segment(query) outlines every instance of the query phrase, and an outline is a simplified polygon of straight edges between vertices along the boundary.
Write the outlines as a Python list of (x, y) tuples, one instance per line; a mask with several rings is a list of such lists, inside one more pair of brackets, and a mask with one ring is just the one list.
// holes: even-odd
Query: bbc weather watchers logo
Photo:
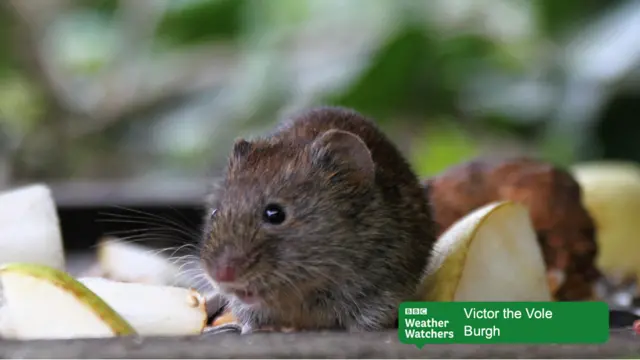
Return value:
[[(398, 310), (398, 337), (402, 343), (415, 345), (420, 348), (427, 344), (540, 344), (544, 343), (555, 344), (602, 344), (609, 340), (609, 308), (607, 302), (544, 302), (466, 302), (450, 301), (448, 302), (404, 302)], [(587, 313), (589, 321), (583, 321)], [(582, 324), (576, 327), (577, 322)]]
[(427, 308), (418, 308), (408, 307), (406, 308), (405, 309), (405, 315), (427, 315), (428, 311)]

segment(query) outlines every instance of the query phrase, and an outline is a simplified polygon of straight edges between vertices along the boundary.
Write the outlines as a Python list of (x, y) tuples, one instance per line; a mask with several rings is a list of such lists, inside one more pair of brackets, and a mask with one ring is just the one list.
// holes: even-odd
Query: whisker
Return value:
[(193, 283), (192, 283), (194, 288), (199, 289), (209, 288), (210, 290), (214, 290), (210, 285), (209, 281), (203, 273), (201, 273), (193, 277)]
[[(194, 226), (182, 215), (174, 209), (175, 212), (185, 219), (187, 223), (181, 223), (169, 217), (164, 217), (156, 214), (148, 213), (139, 210), (116, 206), (114, 207), (125, 210), (137, 215), (126, 214), (118, 213), (102, 212), (101, 215), (107, 215), (114, 219), (139, 220), (149, 225), (158, 225), (169, 228), (182, 233), (188, 237), (199, 237), (199, 232), (194, 229), (199, 229), (199, 226)], [(103, 220), (97, 220), (99, 221), (106, 222)]]
[(197, 224), (195, 224), (182, 213), (172, 206), (168, 206), (171, 210), (179, 216), (186, 224), (186, 225), (196, 227), (199, 225)]
[(143, 228), (139, 229), (133, 230), (111, 231), (107, 231), (107, 235), (112, 237), (121, 238), (137, 236), (145, 235), (154, 236), (162, 236), (173, 239), (176, 241), (186, 242), (190, 242), (190, 240), (180, 238), (169, 232), (164, 229), (148, 228)]
[(101, 212), (99, 216), (109, 216), (96, 220), (99, 222), (106, 222), (110, 220), (114, 221), (122, 219), (131, 220), (137, 220), (142, 221), (147, 224), (155, 224), (174, 229), (178, 229), (187, 231), (191, 231), (192, 229), (183, 224), (173, 222), (171, 219), (165, 219), (163, 218), (159, 219), (155, 217), (135, 215), (123, 214), (117, 213)]
[(116, 207), (126, 211), (131, 211), (131, 212), (146, 216), (157, 219), (161, 221), (165, 221), (178, 227), (178, 228), (182, 228), (185, 225), (178, 222), (170, 218), (163, 217), (159, 215), (151, 213), (147, 213), (143, 211), (124, 207), (120, 207), (116, 206)]
[(169, 224), (165, 224), (146, 220), (147, 219), (140, 219), (123, 217), (118, 219), (97, 219), (96, 222), (105, 223), (135, 224), (146, 225), (155, 225), (159, 229), (164, 229), (167, 231), (171, 230), (184, 236), (188, 238), (198, 238), (199, 234), (194, 231), (187, 231), (183, 229), (174, 227)]
[[(170, 259), (174, 257), (175, 257), (176, 254), (181, 251), (191, 250), (191, 249), (196, 251), (198, 250), (195, 244), (185, 244), (176, 248), (175, 248), (169, 257)], [(191, 254), (189, 255), (185, 255), (182, 257), (187, 256), (192, 256), (198, 258), (195, 254)]]
[[(149, 248), (144, 250), (144, 255), (159, 255), (166, 259), (171, 265), (176, 266), (176, 275), (173, 283), (183, 284), (187, 283), (196, 284), (200, 287), (204, 287), (210, 283), (199, 263), (200, 259), (197, 253), (199, 253), (200, 227), (196, 226), (175, 208), (171, 208), (172, 212), (177, 214), (178, 220), (169, 217), (120, 206), (113, 206), (114, 209), (126, 210), (122, 213), (110, 211), (100, 213), (101, 218), (97, 219), (96, 222), (118, 224), (141, 225), (137, 228), (106, 231), (106, 236), (113, 236), (116, 241), (132, 244), (139, 243)], [(168, 242), (176, 245), (158, 248), (151, 244)]]
[(191, 268), (189, 269), (185, 269), (181, 271), (178, 273), (179, 277), (183, 277), (192, 274), (190, 273), (194, 273), (198, 276), (204, 276), (203, 272), (201, 269)]
[[(145, 253), (145, 254), (149, 254), (153, 256), (160, 256), (166, 259), (168, 261), (172, 263), (176, 253), (186, 246), (192, 246), (192, 244), (186, 244), (181, 246), (176, 247), (172, 247), (157, 249), (148, 249)], [(167, 256), (167, 255), (163, 254), (170, 251), (172, 251), (172, 255)], [(182, 257), (194, 256), (196, 255), (191, 255), (187, 254)]]
[(186, 260), (180, 265), (179, 266), (177, 270), (178, 276), (182, 277), (190, 273), (191, 272), (196, 272), (200, 273), (205, 274), (205, 272), (203, 268), (202, 268), (200, 264), (199, 259), (195, 259), (193, 260)]
[(178, 258), (177, 260), (173, 260), (172, 263), (173, 265), (178, 267), (177, 270), (180, 273), (182, 273), (186, 271), (186, 270), (195, 269), (197, 268), (198, 259), (195, 259), (191, 257), (184, 257), (182, 258)]
[(109, 231), (109, 233), (115, 236), (121, 235), (132, 234), (148, 231), (160, 231), (160, 232), (169, 234), (170, 233), (167, 228), (159, 227), (148, 227), (144, 228), (131, 229), (123, 230), (117, 230)]
[[(124, 237), (117, 237), (117, 241), (124, 243), (140, 244), (141, 243), (149, 243), (168, 242), (181, 245), (185, 242), (165, 234), (151, 233), (145, 233), (141, 234), (132, 235)], [(97, 247), (97, 244), (92, 246), (93, 247)]]

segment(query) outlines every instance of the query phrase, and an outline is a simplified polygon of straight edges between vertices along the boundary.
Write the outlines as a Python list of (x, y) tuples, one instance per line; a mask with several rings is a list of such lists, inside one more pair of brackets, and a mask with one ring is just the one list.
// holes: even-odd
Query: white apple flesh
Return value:
[(489, 204), (470, 213), (455, 223), (440, 237), (435, 245), (432, 259), (421, 288), (421, 298), (427, 301), (551, 301), (552, 297), (547, 280), (545, 263), (527, 209), (521, 205), (510, 201)]
[(138, 334), (145, 336), (172, 336), (201, 334), (206, 325), (207, 321), (206, 301), (203, 296), (194, 290), (178, 287), (144, 284), (119, 282), (102, 278), (79, 278), (81, 282), (107, 303), (127, 321), (135, 329)]
[(640, 232), (640, 222), (637, 217), (640, 212), (640, 167), (637, 163), (621, 162), (599, 162), (577, 163), (572, 169), (574, 175), (581, 187), (583, 203), (596, 222), (596, 237), (598, 245), (598, 267), (606, 274), (613, 277), (634, 277), (640, 280), (640, 240), (637, 236)]
[(7, 191), (0, 193), (0, 264), (16, 262), (26, 262), (40, 264), (62, 270), (65, 266), (65, 259), (62, 239), (56, 207), (49, 188), (45, 185), (35, 184)]
[(184, 276), (191, 271), (186, 269), (186, 265), (172, 259), (162, 254), (162, 252), (145, 246), (113, 238), (105, 238), (98, 243), (97, 252), (98, 264), (105, 278), (117, 281), (157, 285), (178, 286), (186, 287), (192, 285), (191, 279), (196, 278), (193, 272), (190, 277)]

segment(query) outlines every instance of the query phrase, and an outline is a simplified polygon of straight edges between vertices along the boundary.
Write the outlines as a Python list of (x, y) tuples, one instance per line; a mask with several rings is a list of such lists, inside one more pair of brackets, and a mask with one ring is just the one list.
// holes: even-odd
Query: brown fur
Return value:
[[(355, 112), (346, 109), (326, 107), (309, 110), (282, 124), (269, 136), (251, 141), (237, 140), (224, 176), (211, 195), (211, 209), (217, 209), (215, 217), (207, 221), (201, 255), (204, 266), (211, 266), (225, 250), (243, 259), (239, 277), (251, 291), (259, 293), (264, 302), (256, 307), (247, 306), (231, 295), (226, 295), (233, 315), (249, 329), (267, 326), (295, 327), (301, 329), (342, 328), (354, 330), (376, 330), (395, 326), (399, 304), (414, 297), (421, 274), (428, 261), (436, 236), (424, 191), (409, 165), (388, 138), (369, 120)], [(278, 225), (264, 223), (261, 214), (267, 203), (280, 203), (288, 214), (285, 223)]]

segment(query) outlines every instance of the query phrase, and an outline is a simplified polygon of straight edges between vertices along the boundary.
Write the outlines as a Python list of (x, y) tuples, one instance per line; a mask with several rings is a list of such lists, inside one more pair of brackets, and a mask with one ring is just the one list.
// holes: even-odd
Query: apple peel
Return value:
[(0, 312), (1, 319), (0, 336), (24, 340), (37, 339), (54, 339), (87, 338), (135, 335), (136, 333), (133, 327), (104, 301), (82, 284), (63, 271), (39, 264), (19, 263), (10, 263), (0, 267), (0, 283), (3, 289), (2, 305)]

